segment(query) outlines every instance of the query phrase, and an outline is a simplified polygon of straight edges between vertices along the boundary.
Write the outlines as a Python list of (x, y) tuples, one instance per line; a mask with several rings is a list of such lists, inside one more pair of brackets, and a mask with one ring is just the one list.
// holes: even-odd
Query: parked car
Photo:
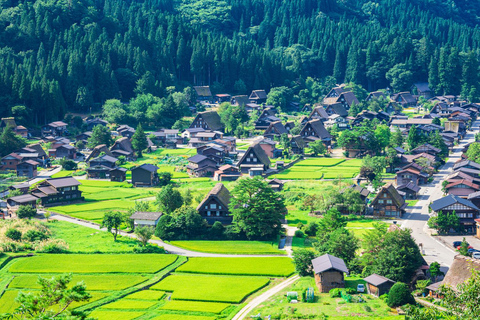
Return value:
[(454, 241), (453, 243), (453, 247), (456, 248), (460, 246), (461, 246), (462, 241)]
[(480, 252), (474, 252), (472, 256), (472, 257), (476, 259), (480, 259)]
[(471, 249), (468, 249), (468, 253), (472, 253), (472, 254), (476, 252), (480, 252), (479, 250), (473, 248), (469, 248)]
[(365, 291), (365, 285), (363, 284), (358, 284), (357, 287), (357, 292), (362, 293), (366, 292)]

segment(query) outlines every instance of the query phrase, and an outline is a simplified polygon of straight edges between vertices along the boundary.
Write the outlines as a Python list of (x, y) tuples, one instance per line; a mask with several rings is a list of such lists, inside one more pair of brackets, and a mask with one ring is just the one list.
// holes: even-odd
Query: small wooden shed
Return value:
[(312, 260), (316, 285), (321, 293), (328, 293), (331, 289), (338, 288), (345, 288), (344, 273), (348, 273), (348, 270), (343, 260), (343, 259), (327, 254), (319, 257)]
[(367, 285), (368, 293), (378, 297), (384, 294), (387, 294), (395, 282), (395, 281), (389, 279), (385, 277), (381, 276), (377, 274), (373, 274), (363, 279), (367, 282)]

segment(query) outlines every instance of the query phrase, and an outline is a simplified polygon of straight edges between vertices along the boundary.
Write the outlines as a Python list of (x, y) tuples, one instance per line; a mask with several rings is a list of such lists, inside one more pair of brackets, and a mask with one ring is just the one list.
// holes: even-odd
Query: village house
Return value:
[(57, 145), (53, 145), (51, 149), (48, 149), (49, 157), (58, 158), (64, 158), (68, 159), (75, 160), (77, 156), (77, 151), (76, 147), (73, 146), (68, 144), (61, 144)]
[(24, 176), (30, 178), (36, 177), (37, 175), (37, 168), (39, 164), (38, 162), (31, 160), (27, 160), (23, 162), (20, 162), (17, 166), (16, 170), (17, 176)]
[(98, 125), (107, 126), (108, 124), (108, 122), (104, 120), (97, 117), (91, 119), (89, 119), (85, 121), (85, 126), (86, 124), (87, 131), (92, 131), (94, 127)]
[(327, 104), (336, 103), (339, 96), (344, 92), (345, 92), (344, 87), (345, 86), (338, 86), (340, 87), (335, 87), (330, 90), (324, 98), (323, 101), (324, 104)]
[(373, 101), (371, 100), (382, 99), (387, 100), (387, 98), (385, 94), (381, 91), (377, 91), (373, 92), (370, 92), (366, 98), (365, 101), (368, 102)]
[(111, 155), (117, 158), (121, 156), (123, 156), (128, 160), (133, 160), (135, 156), (135, 155), (130, 139), (127, 137), (122, 137), (114, 142), (114, 143), (110, 149)]
[(258, 104), (258, 105), (266, 103), (267, 97), (265, 90), (253, 90), (249, 97), (250, 102), (253, 103)]
[(239, 95), (237, 96), (233, 96), (230, 101), (231, 105), (238, 106), (245, 106), (250, 103), (249, 97), (246, 95)]
[(121, 125), (115, 130), (123, 137), (132, 138), (136, 130), (133, 128), (127, 125)]
[(159, 168), (152, 164), (146, 164), (146, 163), (131, 169), (132, 184), (135, 186), (154, 186), (158, 184), (159, 180), (158, 172)]
[(0, 129), (2, 129), (6, 127), (11, 127), (14, 133), (23, 137), (23, 138), (27, 138), (28, 136), (28, 129), (25, 127), (21, 125), (17, 125), (14, 117), (9, 117), (7, 118), (1, 118), (0, 123)]
[(455, 212), (458, 217), (461, 224), (464, 228), (466, 233), (472, 234), (475, 233), (475, 222), (474, 220), (478, 218), (479, 211), (480, 209), (469, 200), (460, 197), (452, 194), (446, 196), (436, 200), (431, 203), (430, 208), (438, 214), (440, 211), (444, 213), (451, 213)]
[(281, 121), (281, 119), (277, 117), (276, 116), (276, 110), (272, 108), (265, 108), (259, 116), (256, 122), (255, 123), (255, 129), (258, 130), (266, 130), (270, 125), (273, 122)]
[(161, 146), (163, 146), (171, 148), (176, 148), (176, 144), (180, 144), (184, 141), (183, 140), (179, 135), (179, 130), (175, 129), (161, 129), (157, 131), (150, 134), (154, 136), (153, 141), (156, 145)]
[(85, 145), (88, 143), (88, 139), (91, 138), (92, 134), (92, 132), (91, 131), (87, 131), (75, 136), (76, 142), (82, 141)]
[(41, 199), (42, 206), (49, 206), (63, 204), (67, 204), (83, 200), (82, 193), (78, 186), (82, 184), (79, 181), (72, 177), (64, 177), (60, 178), (50, 178), (38, 184), (35, 188), (31, 193), (34, 196)]
[(7, 199), (7, 209), (10, 213), (14, 212), (21, 206), (29, 205), (33, 207), (36, 207), (38, 198), (30, 194), (25, 194), (16, 196)]
[(148, 227), (155, 228), (158, 222), (163, 214), (162, 212), (136, 212), (128, 218), (134, 220), (134, 228), (141, 227)]
[(220, 104), (224, 102), (230, 102), (232, 98), (230, 94), (216, 94), (214, 99), (216, 103)]
[(198, 154), (193, 156), (188, 159), (187, 172), (190, 176), (197, 177), (212, 177), (217, 169), (217, 162), (202, 154)]
[(416, 154), (427, 153), (436, 157), (441, 153), (441, 149), (435, 147), (427, 143), (417, 147), (412, 150), (411, 151), (412, 154)]
[(401, 92), (396, 94), (395, 94), (391, 97), (392, 101), (393, 101), (399, 104), (404, 108), (407, 108), (416, 106), (417, 102), (415, 98), (409, 93), (411, 92)]
[(190, 128), (202, 128), (206, 130), (217, 131), (223, 131), (224, 127), (221, 121), (220, 117), (216, 111), (204, 111), (206, 112), (202, 112), (198, 113), (190, 126)]
[(116, 167), (116, 163), (119, 159), (106, 155), (104, 155), (91, 160), (90, 159), (89, 166), (87, 169), (87, 177), (97, 179), (106, 179), (110, 178), (110, 173), (112, 169)]
[(42, 127), (42, 136), (52, 135), (53, 136), (63, 136), (67, 129), (67, 123), (66, 123), (62, 121), (56, 121), (48, 124)]
[(290, 141), (291, 151), (294, 154), (304, 155), (304, 150), (306, 146), (305, 140), (299, 135), (295, 135), (297, 136), (293, 136)]
[(259, 144), (255, 144), (252, 146), (250, 146), (239, 161), (237, 165), (242, 173), (249, 173), (249, 170), (254, 169), (258, 169), (262, 173), (266, 172), (269, 168), (270, 164), (270, 160), (265, 152)]
[(96, 146), (92, 151), (87, 157), (85, 161), (86, 162), (88, 163), (90, 160), (98, 157), (102, 154), (103, 154), (114, 157), (113, 156), (113, 154), (105, 144), (101, 144), (101, 145)]
[(429, 177), (428, 173), (422, 171), (422, 167), (417, 164), (413, 162), (406, 166), (396, 173), (395, 181), (398, 186), (407, 184), (411, 182), (416, 185), (422, 185), (427, 183)]
[(369, 294), (379, 297), (382, 295), (387, 294), (395, 283), (395, 281), (389, 279), (384, 277), (377, 274), (373, 274), (363, 279), (367, 284), (367, 289)]
[(432, 90), (429, 88), (429, 84), (426, 82), (422, 82), (420, 83), (416, 83), (411, 87), (411, 91), (412, 95), (419, 96), (423, 97), (428, 100), (428, 99), (432, 98), (433, 94)]
[(399, 185), (398, 184), (397, 189), (398, 193), (406, 200), (410, 200), (417, 199), (418, 195), (419, 190), (420, 192), (420, 187), (416, 184), (411, 181), (405, 184)]
[(338, 258), (329, 254), (325, 254), (312, 260), (312, 266), (313, 264), (315, 282), (317, 286), (320, 293), (327, 293), (331, 290), (335, 288), (345, 288), (345, 284), (344, 273), (348, 273), (348, 270), (343, 259)]
[(276, 148), (277, 142), (273, 140), (269, 139), (262, 139), (256, 142), (256, 143), (260, 145), (260, 146), (269, 158), (275, 158), (281, 156), (282, 150)]
[(432, 119), (416, 118), (400, 119), (396, 118), (398, 119), (393, 119), (390, 124), (392, 130), (396, 129), (394, 128), (399, 128), (402, 133), (407, 134), (411, 127), (414, 125), (418, 127), (422, 125), (427, 125), (432, 124)]
[(205, 197), (200, 203), (197, 207), (197, 210), (200, 215), (206, 219), (209, 224), (212, 224), (219, 220), (223, 224), (230, 224), (233, 218), (230, 214), (229, 209), (229, 205), (231, 196), (229, 190), (221, 183), (217, 183), (212, 189)]
[(311, 112), (308, 118), (308, 120), (320, 120), (325, 121), (328, 119), (329, 115), (325, 109), (322, 105), (318, 105), (320, 106), (316, 106)]
[(232, 166), (232, 165), (227, 164), (222, 166), (216, 171), (215, 171), (213, 179), (215, 181), (234, 181), (241, 177), (241, 174), (238, 168)]
[(16, 153), (10, 153), (2, 158), (1, 161), (1, 170), (4, 171), (8, 170), (12, 170), (16, 171), (17, 166), (23, 159), (23, 157), (22, 157)]
[(196, 100), (200, 102), (204, 101), (207, 102), (212, 102), (213, 98), (211, 91), (209, 86), (195, 86), (193, 87), (196, 93)]
[(313, 120), (307, 122), (300, 132), (300, 136), (304, 138), (307, 143), (318, 140), (321, 140), (326, 146), (330, 146), (332, 138), (330, 134), (326, 129), (323, 124), (320, 120)]
[(209, 144), (197, 148), (197, 154), (203, 155), (212, 160), (218, 165), (223, 163), (225, 158), (226, 154), (225, 150), (219, 146), (214, 144)]
[(282, 180), (275, 178), (271, 180), (267, 180), (267, 183), (273, 190), (278, 192), (282, 190), (284, 185), (284, 182)]
[(117, 167), (110, 169), (109, 176), (110, 174), (110, 180), (116, 182), (122, 182), (126, 180), (126, 175), (127, 169), (125, 168), (120, 167)]
[(451, 181), (445, 180), (449, 182), (445, 187), (446, 193), (465, 198), (469, 195), (478, 191), (480, 191), (480, 185), (478, 184), (473, 183), (472, 181), (467, 179), (462, 179), (464, 180), (457, 180)]
[(278, 137), (282, 135), (283, 134), (288, 134), (288, 131), (282, 123), (281, 121), (278, 121), (270, 123), (269, 127), (265, 130), (264, 134), (263, 134), (265, 138), (272, 139), (276, 136)]
[(346, 117), (348, 116), (348, 112), (344, 106), (340, 103), (333, 103), (335, 104), (326, 105), (324, 106), (325, 110), (325, 112), (329, 115), (327, 116), (335, 115), (335, 114), (340, 116), (341, 117)]
[(373, 215), (377, 217), (401, 217), (405, 213), (405, 209), (407, 205), (404, 198), (402, 197), (391, 183), (386, 184), (388, 185), (383, 186), (381, 190), (377, 193), (376, 197), (372, 200), (371, 205), (373, 209)]

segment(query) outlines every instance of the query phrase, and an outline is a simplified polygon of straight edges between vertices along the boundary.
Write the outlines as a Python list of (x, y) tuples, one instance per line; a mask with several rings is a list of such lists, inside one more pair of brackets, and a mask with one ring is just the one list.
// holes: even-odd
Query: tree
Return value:
[(252, 179), (248, 178), (238, 180), (232, 192), (233, 199), (231, 199), (230, 206), (233, 217), (233, 224), (251, 240), (256, 239), (273, 239), (281, 232), (281, 220), (286, 209), (284, 203), (283, 196), (273, 191), (263, 179), (256, 177)]
[(171, 215), (164, 215), (160, 218), (155, 231), (155, 235), (163, 240), (189, 240), (201, 238), (207, 232), (207, 223), (205, 219), (193, 208), (184, 206), (175, 210)]
[(127, 123), (129, 118), (128, 112), (125, 105), (119, 100), (115, 99), (106, 100), (102, 108), (103, 112), (104, 119), (110, 123)]
[(392, 287), (389, 292), (387, 302), (388, 306), (392, 308), (402, 306), (406, 304), (415, 304), (415, 300), (409, 289), (408, 285), (404, 283), (400, 282), (396, 282)]
[(458, 250), (460, 255), (467, 256), (469, 256), (470, 255), (468, 251), (468, 246), (469, 246), (467, 241), (466, 241), (464, 237), (461, 243), (460, 248)]
[(314, 194), (309, 195), (311, 194), (305, 196), (303, 202), (303, 206), (309, 208), (309, 213), (313, 213), (315, 210), (318, 204), (318, 197)]
[(144, 227), (139, 227), (135, 228), (135, 233), (139, 241), (141, 242), (142, 246), (146, 246), (149, 240), (150, 240), (154, 233), (154, 228), (149, 226), (142, 226)]
[(162, 187), (168, 185), (170, 182), (172, 177), (172, 173), (168, 172), (161, 172), (157, 175), (159, 176), (159, 181), (158, 185)]
[(232, 106), (229, 102), (225, 102), (220, 105), (217, 111), (220, 117), (221, 121), (224, 125), (227, 132), (231, 133), (241, 124), (248, 120), (248, 115), (244, 106)]
[(476, 142), (474, 142), (469, 146), (467, 151), (466, 154), (468, 159), (474, 162), (479, 163), (480, 163), (480, 143)]
[(399, 128), (397, 127), (396, 127), (394, 132), (391, 134), (390, 139), (390, 146), (394, 147), (402, 147), (403, 145), (404, 140), (403, 135)]
[(365, 177), (370, 181), (376, 180), (381, 180), (381, 176), (387, 165), (386, 159), (382, 156), (378, 156), (372, 157), (369, 154), (362, 159), (362, 166), (360, 169), (360, 174)]
[(327, 151), (327, 149), (324, 144), (321, 140), (316, 140), (318, 141), (311, 142), (309, 145), (310, 149), (311, 148), (314, 155), (314, 156), (318, 156), (320, 154), (325, 154)]
[(315, 258), (315, 253), (311, 250), (303, 248), (292, 251), (294, 252), (293, 253), (293, 262), (295, 266), (295, 270), (299, 275), (303, 277), (307, 276), (311, 276), (313, 271), (313, 266), (311, 261)]
[(181, 194), (178, 190), (173, 188), (170, 184), (164, 187), (163, 187), (161, 191), (157, 194), (156, 198), (156, 202), (160, 209), (161, 210), (168, 214), (171, 213), (183, 205), (183, 199)]
[(172, 127), (172, 129), (175, 129), (181, 131), (179, 132), (183, 132), (185, 129), (189, 128), (190, 124), (191, 124), (190, 121), (184, 119), (180, 119), (176, 121)]
[(359, 247), (358, 239), (351, 233), (346, 229), (342, 227), (335, 230), (329, 233), (317, 232), (317, 241), (314, 245), (317, 254), (321, 255), (326, 254), (330, 254), (339, 258), (343, 259), (348, 267), (353, 260), (354, 260), (356, 251)]
[(440, 270), (440, 265), (439, 263), (435, 261), (436, 262), (431, 263), (429, 267), (429, 272), (431, 276), (434, 280), (434, 282), (437, 282), (437, 277), (445, 275), (444, 274), (444, 272)]
[(22, 233), (21, 231), (14, 228), (10, 228), (5, 232), (5, 236), (10, 239), (14, 241), (20, 241), (22, 237)]
[(70, 159), (68, 159), (64, 157), (59, 160), (59, 164), (62, 166), (63, 170), (76, 170), (78, 166), (78, 164), (74, 161)]
[(92, 149), (93, 148), (99, 145), (104, 144), (108, 147), (112, 144), (112, 137), (108, 127), (99, 125), (98, 125), (93, 128), (91, 136), (87, 140), (87, 147)]
[(390, 81), (391, 85), (394, 90), (398, 92), (408, 90), (412, 82), (413, 78), (413, 73), (409, 70), (407, 64), (401, 63), (394, 66), (387, 72), (385, 76), (388, 81)]
[(293, 90), (287, 87), (283, 86), (281, 87), (275, 87), (270, 90), (267, 96), (267, 102), (266, 100), (267, 105), (272, 105), (276, 107), (277, 107), (284, 112), (288, 111), (288, 103), (292, 100), (293, 96)]
[(386, 232), (381, 240), (373, 249), (377, 253), (362, 256), (362, 264), (365, 265), (364, 275), (369, 275), (375, 273), (396, 281), (410, 281), (415, 272), (422, 263), (423, 259), (418, 247), (411, 235), (411, 229), (397, 229), (393, 231)]
[(14, 133), (13, 129), (9, 126), (8, 126), (3, 129), (1, 136), (0, 134), (0, 156), (4, 156), (13, 152), (18, 149), (25, 147), (27, 144), (27, 140), (18, 135)]
[(12, 316), (16, 318), (17, 316), (23, 319), (67, 319), (76, 320), (84, 319), (84, 314), (76, 315), (66, 309), (73, 303), (87, 301), (92, 297), (86, 290), (86, 286), (83, 281), (71, 286), (70, 283), (72, 279), (72, 273), (57, 276), (50, 278), (39, 277), (37, 281), (41, 288), (39, 291), (26, 293), (21, 291), (17, 296), (16, 301), (19, 305), (13, 313)]
[(123, 217), (122, 213), (121, 213), (117, 211), (107, 211), (104, 215), (102, 222), (101, 227), (106, 227), (108, 231), (112, 233), (114, 238), (114, 241), (116, 241), (118, 233), (118, 230), (124, 221), (124, 217)]
[(433, 224), (435, 229), (440, 233), (448, 233), (452, 229), (456, 231), (460, 231), (462, 230), (462, 226), (460, 222), (458, 217), (455, 212), (448, 212), (444, 213), (443, 211), (439, 211)]
[(25, 218), (30, 219), (36, 216), (37, 212), (36, 208), (35, 208), (30, 205), (21, 205), (16, 212), (18, 218), (24, 219)]
[(374, 132), (376, 138), (379, 143), (381, 150), (385, 150), (385, 148), (389, 145), (391, 136), (391, 132), (389, 127), (387, 125), (381, 124), (376, 127), (376, 128)]
[(147, 138), (143, 129), (141, 125), (142, 124), (139, 124), (136, 129), (135, 133), (133, 134), (131, 142), (132, 144), (133, 149), (138, 152), (138, 157), (141, 158), (142, 156), (142, 151), (146, 149), (148, 146)]
[(412, 150), (418, 146), (420, 142), (420, 137), (418, 133), (417, 129), (415, 125), (412, 125), (409, 131), (407, 139), (407, 143), (409, 147), (410, 150)]

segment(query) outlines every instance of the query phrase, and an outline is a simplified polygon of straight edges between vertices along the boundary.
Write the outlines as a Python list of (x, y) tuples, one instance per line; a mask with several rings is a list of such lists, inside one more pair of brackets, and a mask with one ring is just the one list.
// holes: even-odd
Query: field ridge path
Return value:
[(300, 278), (297, 274), (294, 276), (289, 278), (272, 288), (257, 297), (253, 299), (238, 312), (231, 320), (241, 320), (245, 318), (251, 311), (259, 305), (264, 302), (271, 297), (293, 283)]
[[(230, 258), (243, 257), (289, 257), (285, 255), (265, 255), (231, 254), (220, 254), (200, 252), (187, 250), (182, 248), (171, 245), (160, 240), (155, 240), (153, 239), (148, 242), (153, 243), (161, 246), (171, 254), (190, 257), (226, 257)], [(83, 220), (76, 218), (69, 217), (69, 216), (52, 211), (49, 211), (53, 214), (50, 219), (52, 219), (69, 222), (75, 224), (90, 228), (97, 230), (101, 230), (106, 231), (106, 228), (102, 228), (97, 224), (93, 222)], [(129, 237), (134, 239), (138, 239), (136, 235), (132, 233), (129, 233), (119, 230), (118, 234), (122, 236)]]

